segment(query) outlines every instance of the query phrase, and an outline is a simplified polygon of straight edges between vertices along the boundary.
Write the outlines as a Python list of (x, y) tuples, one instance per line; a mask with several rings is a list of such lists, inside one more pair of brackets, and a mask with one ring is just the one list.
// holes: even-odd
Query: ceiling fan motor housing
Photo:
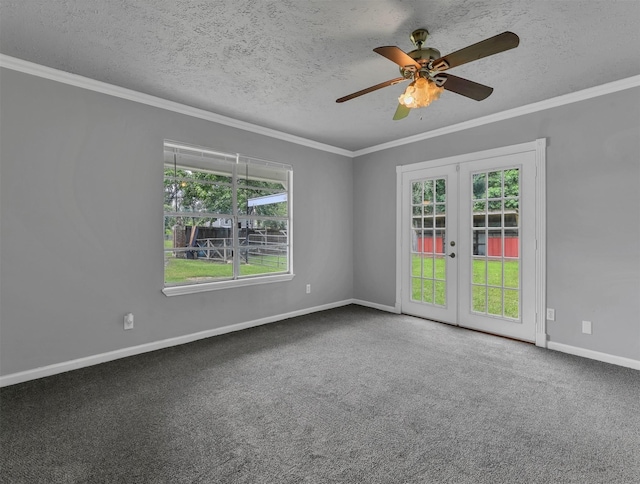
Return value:
[[(428, 47), (426, 48), (420, 48), (407, 53), (407, 55), (414, 59), (418, 63), (423, 67), (419, 71), (423, 77), (429, 77), (429, 71), (428, 66), (430, 62), (441, 57), (440, 52), (436, 49)], [(413, 77), (415, 72), (415, 66), (410, 66), (408, 67), (400, 67), (400, 71), (403, 76), (408, 79)]]
[(420, 49), (426, 40), (428, 38), (429, 34), (428, 30), (424, 28), (419, 29), (415, 30), (411, 33), (410, 39), (414, 45)]

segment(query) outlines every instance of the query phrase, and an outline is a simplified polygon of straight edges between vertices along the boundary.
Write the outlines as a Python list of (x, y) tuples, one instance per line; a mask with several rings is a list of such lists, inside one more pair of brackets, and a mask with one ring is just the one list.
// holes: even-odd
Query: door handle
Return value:
[(451, 253), (447, 255), (451, 258), (455, 258), (456, 256), (456, 254), (452, 252), (453, 253)]

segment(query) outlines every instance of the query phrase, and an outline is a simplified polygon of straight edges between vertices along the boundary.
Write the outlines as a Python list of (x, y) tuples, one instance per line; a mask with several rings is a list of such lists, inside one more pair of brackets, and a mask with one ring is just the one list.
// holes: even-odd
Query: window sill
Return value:
[(280, 274), (278, 275), (246, 278), (246, 279), (229, 280), (217, 282), (165, 287), (162, 291), (166, 296), (174, 296), (213, 291), (231, 288), (265, 284), (288, 281), (294, 278), (295, 274)]

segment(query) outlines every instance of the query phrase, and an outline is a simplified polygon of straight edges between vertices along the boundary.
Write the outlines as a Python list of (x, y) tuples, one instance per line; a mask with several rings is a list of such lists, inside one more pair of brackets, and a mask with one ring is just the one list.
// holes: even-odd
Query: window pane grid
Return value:
[(520, 321), (520, 249), (519, 244), (520, 173), (518, 167), (504, 170), (476, 173), (472, 175), (471, 230), (472, 243), (471, 272), (471, 311), (477, 313)]
[(165, 286), (186, 285), (286, 273), (290, 273), (290, 208), (289, 192), (291, 168), (287, 165), (222, 153), (165, 142), (164, 214), (165, 218), (164, 256), (165, 264)]
[(444, 306), (446, 302), (446, 261), (444, 255), (444, 245), (446, 234), (446, 180), (442, 178), (416, 181), (412, 183), (412, 199), (411, 208), (413, 233), (411, 256), (411, 280), (412, 288), (411, 299), (420, 302)]

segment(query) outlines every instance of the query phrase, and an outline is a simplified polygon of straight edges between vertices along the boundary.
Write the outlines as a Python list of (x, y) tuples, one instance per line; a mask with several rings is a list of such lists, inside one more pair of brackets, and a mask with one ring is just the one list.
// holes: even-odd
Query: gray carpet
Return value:
[(640, 483), (640, 372), (538, 348), (534, 346), (406, 316), (399, 316), (357, 306), (347, 306), (4, 388), (1, 392), (1, 483), (545, 483)]

